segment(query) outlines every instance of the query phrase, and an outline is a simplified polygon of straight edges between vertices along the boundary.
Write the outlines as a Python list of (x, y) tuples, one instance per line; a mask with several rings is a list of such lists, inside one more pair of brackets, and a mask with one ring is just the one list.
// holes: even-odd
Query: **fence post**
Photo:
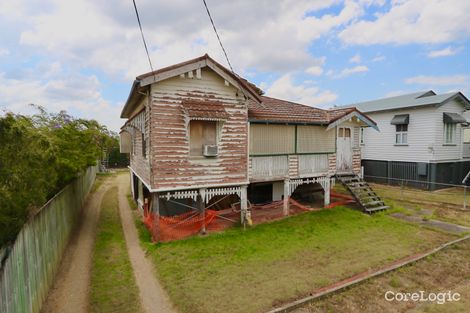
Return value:
[(464, 210), (466, 210), (466, 206), (467, 202), (466, 195), (467, 186), (465, 184), (464, 186), (464, 205), (463, 203)]
[(401, 200), (403, 200), (403, 196), (404, 184), (404, 180), (401, 180), (401, 186), (400, 190)]

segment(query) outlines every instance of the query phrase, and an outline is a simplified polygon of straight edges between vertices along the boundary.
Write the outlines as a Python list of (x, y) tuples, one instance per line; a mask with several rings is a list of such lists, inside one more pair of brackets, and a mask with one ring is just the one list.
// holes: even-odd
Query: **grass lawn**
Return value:
[(397, 220), (382, 213), (370, 216), (345, 207), (338, 207), (333, 209), (307, 213), (271, 223), (256, 226), (244, 231), (240, 228), (233, 228), (222, 233), (162, 244), (154, 245), (149, 244), (149, 237), (140, 224), (141, 238), (156, 266), (159, 279), (167, 290), (172, 301), (183, 312), (261, 312), (288, 301), (303, 297), (313, 290), (361, 272), (409, 255), (432, 248), (452, 237)]
[[(436, 254), (408, 266), (355, 286), (347, 290), (316, 301), (294, 312), (298, 313), (317, 312), (375, 312), (427, 312), (444, 313), (468, 312), (470, 305), (470, 239), (440, 251)], [(427, 294), (451, 291), (460, 293), (462, 299), (457, 302), (448, 302), (444, 304), (421, 302), (389, 302), (384, 299), (386, 291), (409, 293), (417, 292), (422, 290)]]
[(120, 218), (118, 206), (118, 191), (117, 187), (113, 187), (105, 193), (102, 203), (102, 207), (94, 250), (91, 276), (90, 299), (90, 311), (94, 313), (135, 313), (142, 312), (139, 296), (138, 289), (135, 283), (132, 267), (129, 260)]

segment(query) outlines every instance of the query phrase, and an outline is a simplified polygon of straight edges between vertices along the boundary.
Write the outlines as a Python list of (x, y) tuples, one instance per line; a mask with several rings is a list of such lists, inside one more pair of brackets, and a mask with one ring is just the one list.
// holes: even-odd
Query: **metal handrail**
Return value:
[(462, 184), (466, 184), (466, 183), (470, 178), (470, 170), (465, 177), (462, 182)]

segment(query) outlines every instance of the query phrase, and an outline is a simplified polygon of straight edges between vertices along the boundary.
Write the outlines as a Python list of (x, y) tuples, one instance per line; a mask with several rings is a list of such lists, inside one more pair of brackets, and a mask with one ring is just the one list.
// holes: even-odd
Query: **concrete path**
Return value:
[(390, 216), (411, 222), (416, 223), (438, 229), (448, 233), (460, 235), (461, 234), (470, 232), (470, 228), (464, 226), (437, 220), (431, 220), (423, 219), (422, 217), (413, 215), (406, 215), (402, 213), (394, 213)]
[(99, 219), (102, 199), (104, 194), (110, 187), (109, 181), (105, 181), (101, 187), (94, 193), (90, 195), (84, 208), (81, 223), (72, 238), (66, 250), (64, 255), (53, 285), (43, 306), (41, 313), (87, 313), (89, 304), (89, 285), (90, 287), (92, 257), (97, 225)]
[(130, 183), (128, 175), (122, 174), (118, 176), (119, 194), (119, 204), (121, 219), (129, 255), (141, 299), (142, 305), (146, 313), (163, 313), (176, 312), (173, 308), (165, 292), (162, 288), (155, 276), (155, 272), (152, 262), (146, 258), (143, 250), (140, 245), (137, 231), (135, 225), (133, 216), (127, 200), (126, 195), (129, 191), (129, 185)]

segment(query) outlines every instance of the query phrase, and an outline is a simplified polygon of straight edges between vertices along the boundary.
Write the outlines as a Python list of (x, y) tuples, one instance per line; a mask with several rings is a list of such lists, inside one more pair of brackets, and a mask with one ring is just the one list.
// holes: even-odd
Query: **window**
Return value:
[(397, 124), (396, 127), (396, 139), (395, 143), (398, 145), (406, 145), (408, 142), (407, 138), (408, 126), (407, 124)]
[(132, 155), (135, 155), (136, 148), (135, 150), (136, 143), (136, 139), (135, 136), (132, 136), (132, 145), (131, 149), (132, 151)]
[(145, 159), (146, 157), (146, 147), (147, 145), (145, 137), (143, 133), (141, 134), (142, 148), (142, 155)]
[(364, 132), (365, 128), (361, 127), (360, 130), (360, 144), (363, 145), (365, 144), (364, 137)]
[(447, 144), (455, 144), (456, 136), (456, 125), (458, 124), (452, 123), (444, 123), (444, 143)]
[(203, 156), (203, 145), (217, 145), (217, 122), (211, 121), (191, 120), (189, 125), (190, 137), (190, 156)]
[(462, 142), (466, 143), (470, 143), (470, 128), (466, 128), (465, 130), (464, 128), (464, 141)]
[(338, 135), (338, 137), (346, 137), (350, 138), (351, 136), (351, 129), (349, 128), (339, 128)]

